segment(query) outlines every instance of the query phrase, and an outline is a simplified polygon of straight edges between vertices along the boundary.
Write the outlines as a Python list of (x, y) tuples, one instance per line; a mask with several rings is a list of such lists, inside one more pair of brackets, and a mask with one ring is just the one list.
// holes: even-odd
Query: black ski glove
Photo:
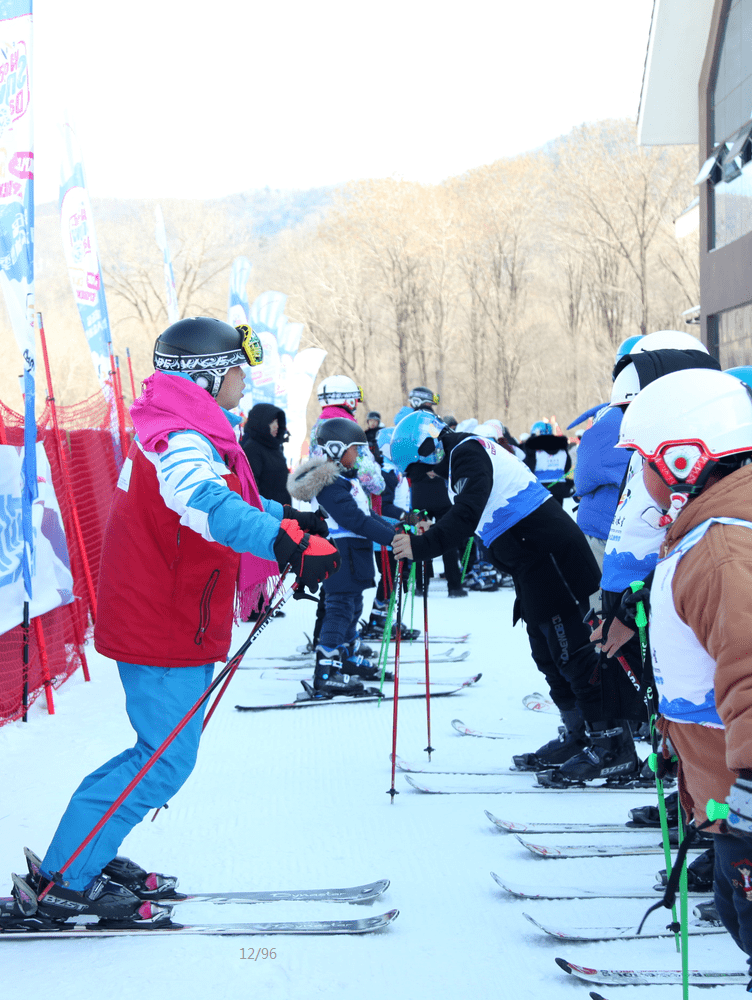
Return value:
[(319, 510), (315, 512), (306, 512), (297, 510), (289, 505), (283, 505), (284, 518), (293, 520), (297, 522), (305, 532), (316, 535), (327, 537), (329, 533), (328, 525), (324, 514)]
[(615, 611), (614, 617), (630, 628), (636, 629), (635, 622), (638, 611), (639, 601), (644, 604), (646, 614), (649, 619), (650, 607), (650, 585), (652, 581), (652, 573), (643, 587), (636, 591), (628, 589), (623, 592), (619, 605)]
[(291, 519), (285, 519), (281, 522), (278, 534), (273, 544), (274, 555), (282, 571), (288, 564), (301, 585), (315, 593), (320, 583), (338, 570), (341, 562), (340, 554), (336, 547), (321, 537), (306, 533), (296, 521)]

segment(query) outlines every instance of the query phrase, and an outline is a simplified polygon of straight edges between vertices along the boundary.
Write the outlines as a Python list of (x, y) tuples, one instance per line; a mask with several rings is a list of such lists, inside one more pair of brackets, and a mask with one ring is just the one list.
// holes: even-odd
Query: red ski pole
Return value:
[(423, 590), (424, 632), (425, 662), (426, 700), (427, 724), (427, 746), (425, 750), (428, 754), (428, 759), (430, 763), (432, 753), (434, 749), (431, 744), (430, 688), (429, 643), (428, 608), (428, 562), (424, 563), (423, 576), (424, 585)]
[(390, 803), (394, 803), (394, 797), (398, 792), (395, 787), (396, 758), (397, 746), (398, 703), (399, 691), (399, 675), (401, 640), (402, 624), (402, 572), (403, 560), (398, 560), (395, 583), (397, 591), (396, 635), (394, 669), (394, 689), (393, 722), (391, 786), (387, 793), (391, 796)]
[[(38, 894), (38, 901), (42, 900), (55, 882), (62, 882), (62, 875), (106, 824), (165, 751), (224, 680), (234, 674), (251, 644), (272, 618), (273, 614), (291, 595), (295, 587), (283, 595), (277, 604), (268, 608), (265, 614), (260, 617), (254, 629), (236, 653), (207, 688), (196, 702), (138, 772), (60, 869), (56, 872), (50, 873), (53, 880)], [(288, 565), (281, 575), (278, 590), (289, 569)]]

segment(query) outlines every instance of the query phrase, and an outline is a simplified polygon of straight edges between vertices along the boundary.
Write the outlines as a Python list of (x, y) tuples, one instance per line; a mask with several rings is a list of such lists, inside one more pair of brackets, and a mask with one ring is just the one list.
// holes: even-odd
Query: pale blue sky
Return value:
[(329, 0), (257, 3), (238, 0), (131, 0), (127, 3), (98, 0), (35, 0), (36, 201), (56, 199), (58, 180), (57, 124), (66, 106), (81, 142), (92, 197), (212, 197), (254, 188), (305, 188), (365, 177), (397, 176), (430, 182), (536, 147), (580, 123), (606, 117), (636, 116), (653, 0), (463, 0)]

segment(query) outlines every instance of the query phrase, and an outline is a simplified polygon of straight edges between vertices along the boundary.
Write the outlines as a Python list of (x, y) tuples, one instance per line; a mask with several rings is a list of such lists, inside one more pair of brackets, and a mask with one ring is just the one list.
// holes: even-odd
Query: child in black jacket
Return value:
[(326, 514), (331, 540), (341, 552), (341, 567), (323, 586), (324, 613), (317, 644), (314, 688), (321, 697), (330, 697), (336, 694), (356, 694), (363, 690), (363, 684), (352, 675), (356, 671), (367, 679), (375, 678), (378, 669), (354, 654), (357, 640), (356, 630), (363, 606), (363, 591), (374, 585), (374, 568), (373, 543), (391, 545), (395, 533), (392, 525), (369, 511), (367, 496), (353, 470), (359, 447), (368, 445), (363, 430), (352, 420), (333, 418), (321, 423), (316, 432), (317, 442), (325, 454), (308, 460), (290, 475), (287, 488), (294, 498), (312, 503)]

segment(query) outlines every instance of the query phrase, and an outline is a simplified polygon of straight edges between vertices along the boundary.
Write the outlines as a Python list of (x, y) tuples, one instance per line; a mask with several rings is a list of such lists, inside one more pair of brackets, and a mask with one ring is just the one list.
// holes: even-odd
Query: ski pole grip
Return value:
[[(648, 626), (648, 621), (643, 601), (639, 601), (637, 605), (637, 613), (635, 619), (635, 623), (639, 629)], [(645, 587), (644, 581), (634, 581), (630, 584), (630, 588), (633, 593)]]
[(712, 822), (719, 820), (724, 820), (728, 818), (731, 809), (727, 803), (720, 803), (713, 799), (709, 799), (706, 806), (706, 812), (708, 819)]

